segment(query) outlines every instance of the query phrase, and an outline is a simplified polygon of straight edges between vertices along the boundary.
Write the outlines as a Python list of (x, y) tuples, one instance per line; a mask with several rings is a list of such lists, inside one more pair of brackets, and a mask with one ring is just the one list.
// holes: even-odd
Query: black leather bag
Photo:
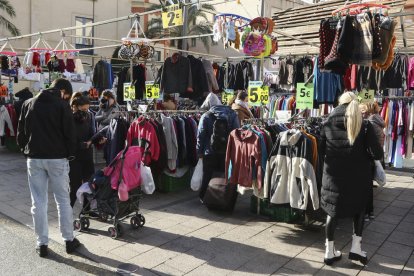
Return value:
[(226, 211), (232, 211), (234, 208), (238, 194), (237, 191), (237, 185), (231, 184), (227, 184), (226, 180), (222, 174), (215, 174), (210, 181), (207, 189), (203, 199), (203, 203), (208, 209)]

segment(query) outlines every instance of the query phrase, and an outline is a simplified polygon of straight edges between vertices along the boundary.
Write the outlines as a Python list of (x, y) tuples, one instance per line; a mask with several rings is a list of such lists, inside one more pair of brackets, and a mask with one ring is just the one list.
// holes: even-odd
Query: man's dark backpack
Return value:
[(213, 113), (214, 122), (213, 123), (213, 130), (210, 142), (211, 148), (215, 154), (224, 154), (226, 153), (228, 137), (229, 135), (227, 118), (220, 118), (216, 117)]

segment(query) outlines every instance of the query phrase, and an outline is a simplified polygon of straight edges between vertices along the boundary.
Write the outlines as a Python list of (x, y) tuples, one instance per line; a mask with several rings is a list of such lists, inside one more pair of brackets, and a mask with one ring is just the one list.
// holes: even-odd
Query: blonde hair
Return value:
[(361, 129), (362, 123), (362, 114), (359, 108), (359, 102), (357, 97), (354, 93), (350, 92), (344, 92), (339, 99), (339, 104), (341, 105), (348, 104), (346, 111), (346, 124), (345, 126), (347, 130), (347, 136), (350, 144), (353, 145)]
[(381, 110), (381, 109), (378, 104), (377, 102), (371, 102), (366, 104), (367, 106), (367, 111), (370, 115), (373, 114), (378, 114)]

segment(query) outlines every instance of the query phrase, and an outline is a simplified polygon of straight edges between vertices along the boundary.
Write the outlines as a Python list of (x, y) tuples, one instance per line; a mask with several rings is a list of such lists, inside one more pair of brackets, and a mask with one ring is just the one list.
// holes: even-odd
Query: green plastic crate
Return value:
[(169, 176), (164, 173), (163, 173), (155, 179), (155, 182), (157, 190), (164, 193), (181, 191), (189, 188), (193, 172), (193, 170), (189, 169), (182, 177), (178, 178), (173, 177)]
[(5, 140), (5, 145), (8, 150), (14, 152), (20, 152), (20, 149), (18, 145), (17, 144), (16, 137), (6, 137)]
[[(300, 212), (294, 211), (291, 207), (282, 205), (277, 205), (273, 204), (267, 199), (258, 199), (256, 196), (252, 195), (251, 200), (250, 208), (251, 212), (256, 214), (259, 212), (260, 215), (270, 218), (272, 220), (279, 222), (287, 222), (287, 223), (299, 220), (301, 216)], [(259, 211), (258, 209), (258, 202), (259, 203)]]

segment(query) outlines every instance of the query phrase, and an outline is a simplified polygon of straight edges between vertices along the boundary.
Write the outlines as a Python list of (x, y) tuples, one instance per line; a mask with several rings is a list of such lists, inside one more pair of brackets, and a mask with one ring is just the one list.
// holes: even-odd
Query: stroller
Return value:
[[(133, 229), (142, 228), (145, 224), (145, 217), (139, 213), (139, 202), (142, 195), (140, 184), (140, 167), (141, 157), (138, 147), (126, 147), (123, 151), (119, 153), (109, 166), (102, 170), (98, 170), (89, 182), (89, 188), (93, 194), (83, 193), (84, 198), (86, 201), (78, 217), (73, 223), (75, 231), (85, 231), (89, 230), (91, 214), (98, 214), (98, 219), (103, 222), (112, 221), (113, 225), (107, 229), (110, 235), (114, 240), (122, 235), (122, 230), (120, 222), (130, 217), (130, 223)], [(132, 181), (135, 187), (128, 192), (128, 199), (125, 201), (121, 201), (118, 196), (118, 188), (122, 181)]]

